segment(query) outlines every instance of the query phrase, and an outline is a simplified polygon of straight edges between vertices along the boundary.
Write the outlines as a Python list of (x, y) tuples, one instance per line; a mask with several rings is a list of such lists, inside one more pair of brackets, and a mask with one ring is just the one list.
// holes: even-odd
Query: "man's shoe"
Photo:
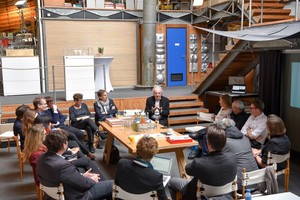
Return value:
[(99, 144), (97, 146), (98, 149), (103, 149), (103, 145), (101, 141), (99, 141)]
[(98, 130), (98, 131), (94, 133), (99, 136), (101, 139), (101, 140), (105, 140), (107, 137), (107, 135), (106, 135), (102, 132)]
[(95, 153), (95, 150), (92, 144), (89, 148), (89, 150), (91, 153)]
[(189, 153), (188, 158), (188, 159), (192, 159), (201, 157), (202, 155), (202, 150), (198, 149), (196, 150), (194, 150)]
[(90, 153), (89, 152), (88, 156), (91, 160), (95, 160), (96, 156), (94, 154)]

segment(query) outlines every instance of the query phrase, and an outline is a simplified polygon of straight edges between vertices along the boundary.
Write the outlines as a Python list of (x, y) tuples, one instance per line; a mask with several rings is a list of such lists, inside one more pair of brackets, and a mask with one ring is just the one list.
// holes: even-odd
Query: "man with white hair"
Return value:
[(234, 120), (236, 128), (237, 127), (240, 131), (247, 120), (249, 116), (244, 110), (244, 106), (243, 102), (239, 100), (235, 100), (232, 104), (232, 113), (230, 114), (230, 118)]
[(154, 121), (158, 120), (160, 124), (168, 128), (169, 105), (169, 99), (163, 96), (162, 95), (163, 91), (161, 86), (157, 85), (156, 84), (153, 88), (153, 96), (147, 98), (145, 112), (149, 114), (149, 118)]

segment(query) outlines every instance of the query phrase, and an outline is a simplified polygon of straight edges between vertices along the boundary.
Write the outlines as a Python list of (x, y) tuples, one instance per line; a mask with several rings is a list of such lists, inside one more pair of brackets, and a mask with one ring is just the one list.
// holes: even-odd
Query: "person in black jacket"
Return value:
[(113, 100), (108, 98), (108, 95), (106, 91), (101, 89), (97, 93), (97, 95), (99, 99), (94, 103), (95, 117), (95, 122), (97, 125), (99, 121), (103, 121), (107, 118), (116, 117), (116, 115), (118, 112), (117, 106), (115, 104)]
[(80, 173), (72, 163), (64, 159), (62, 155), (68, 147), (67, 136), (65, 132), (60, 129), (56, 129), (58, 130), (51, 131), (51, 133), (46, 136), (44, 143), (47, 148), (47, 152), (40, 155), (37, 164), (37, 176), (39, 181), (44, 185), (49, 187), (53, 187), (57, 186), (61, 183), (63, 184), (64, 190), (65, 199), (88, 200), (94, 200), (107, 199), (108, 200), (112, 198), (112, 180), (102, 181), (100, 175), (98, 174), (91, 173), (90, 170), (82, 174)]
[(244, 106), (243, 102), (239, 100), (235, 100), (232, 104), (232, 113), (230, 114), (230, 118), (234, 120), (235, 124), (236, 127), (240, 130), (241, 130), (247, 120), (250, 115), (245, 112), (244, 110)]
[(163, 185), (163, 175), (157, 171), (153, 169), (153, 167), (150, 162), (153, 157), (157, 152), (158, 144), (154, 138), (150, 137), (142, 137), (138, 142), (136, 147), (137, 151), (137, 157), (132, 160), (124, 159), (119, 160), (117, 168), (117, 171), (115, 179), (115, 183), (119, 186), (124, 190), (131, 193), (138, 194), (146, 193), (152, 191), (157, 191), (158, 197), (159, 200), (166, 200), (168, 199), (165, 193), (165, 189)]
[(147, 98), (145, 112), (149, 114), (149, 118), (153, 120), (154, 121), (158, 120), (160, 124), (168, 128), (169, 105), (169, 99), (163, 96), (162, 95), (163, 91), (160, 85), (155, 85), (153, 89), (153, 96)]
[(24, 112), (30, 107), (28, 106), (23, 104), (23, 105), (17, 107), (15, 112), (16, 116), (16, 119), (13, 126), (13, 131), (15, 136), (19, 135), (20, 136), (21, 150), (25, 149), (24, 148), (25, 135), (22, 132), (22, 120)]
[[(173, 200), (177, 199), (176, 198), (176, 192), (181, 192), (183, 196), (182, 195), (182, 199), (191, 200), (196, 200), (197, 179), (200, 179), (202, 183), (214, 186), (221, 186), (234, 180), (237, 173), (237, 162), (236, 158), (233, 154), (229, 153), (223, 153), (222, 151), (226, 143), (226, 135), (224, 129), (220, 128), (214, 125), (207, 128), (207, 135), (208, 155), (204, 157), (196, 158), (190, 163), (185, 166), (185, 169), (188, 175), (193, 176), (192, 180), (185, 179), (181, 178), (172, 177), (168, 184), (170, 193)], [(222, 199), (228, 199), (232, 198), (230, 194), (226, 194), (228, 195), (223, 195)]]

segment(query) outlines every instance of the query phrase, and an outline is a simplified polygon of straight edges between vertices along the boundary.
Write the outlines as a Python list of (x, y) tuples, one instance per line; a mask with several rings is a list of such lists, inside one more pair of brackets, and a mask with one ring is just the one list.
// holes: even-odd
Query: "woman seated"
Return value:
[[(285, 135), (286, 131), (285, 125), (281, 118), (273, 114), (272, 114), (267, 117), (267, 120), (266, 125), (270, 135), (270, 139), (268, 143), (264, 146), (262, 150), (254, 149), (252, 149), (253, 153), (254, 156), (260, 168), (261, 167), (262, 168), (267, 166), (268, 153), (269, 151), (272, 153), (282, 155), (286, 154), (290, 151), (291, 147), (291, 143), (289, 139), (286, 134)], [(277, 163), (277, 171), (279, 171), (285, 168), (286, 168), (286, 161), (285, 161), (281, 163)]]
[(113, 100), (108, 98), (108, 95), (106, 91), (104, 90), (99, 90), (97, 93), (98, 98), (100, 98), (94, 103), (95, 117), (95, 121), (97, 125), (99, 121), (103, 121), (107, 118), (116, 117), (116, 115), (118, 112), (117, 106), (115, 104)]
[[(36, 164), (38, 159), (41, 154), (47, 151), (47, 147), (43, 144), (45, 137), (47, 133), (43, 124), (36, 124), (34, 125), (28, 129), (27, 134), (25, 138), (25, 145), (23, 153), (24, 159), (25, 162), (29, 162), (32, 167), (35, 183), (38, 187), (39, 183), (39, 182), (36, 175)], [(68, 159), (80, 172), (84, 172), (92, 168), (92, 172), (100, 174), (100, 171), (98, 167), (88, 158), (84, 156), (80, 157), (78, 153), (80, 148), (76, 147), (78, 148), (68, 149), (63, 155), (67, 161)], [(73, 154), (76, 156), (71, 156)]]
[(220, 120), (224, 118), (230, 118), (230, 114), (232, 113), (232, 101), (229, 95), (223, 95), (219, 97), (219, 103), (221, 107), (221, 108), (215, 117), (215, 120)]
[(83, 95), (79, 93), (75, 93), (73, 96), (74, 101), (74, 105), (69, 108), (69, 116), (71, 121), (71, 125), (79, 129), (85, 129), (87, 132), (88, 139), (89, 145), (89, 150), (91, 153), (95, 153), (95, 150), (93, 145), (94, 141), (94, 134), (100, 136), (102, 140), (106, 139), (106, 135), (101, 132), (98, 128), (98, 127), (95, 123), (91, 118), (91, 114), (86, 104), (82, 102), (83, 96)]
[(168, 199), (165, 193), (165, 190), (163, 184), (163, 175), (155, 170), (150, 162), (154, 155), (157, 153), (158, 145), (157, 141), (151, 137), (142, 137), (138, 142), (136, 146), (137, 152), (137, 157), (132, 160), (124, 159), (119, 160), (117, 168), (116, 178), (115, 179), (115, 183), (119, 186), (124, 190), (130, 193), (136, 194), (140, 194), (149, 192), (155, 190), (157, 191), (158, 197), (159, 200), (166, 200)]

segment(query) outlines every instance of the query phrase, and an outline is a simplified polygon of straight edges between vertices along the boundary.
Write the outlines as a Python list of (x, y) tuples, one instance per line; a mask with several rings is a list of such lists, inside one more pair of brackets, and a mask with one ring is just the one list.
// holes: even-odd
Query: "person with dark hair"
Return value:
[[(216, 125), (211, 125), (207, 130), (207, 143), (209, 154), (204, 157), (196, 158), (190, 163), (186, 165), (185, 169), (188, 175), (193, 176), (192, 180), (185, 179), (181, 178), (172, 177), (168, 184), (170, 193), (173, 200), (177, 199), (176, 198), (176, 192), (181, 192), (183, 196), (182, 195), (182, 199), (196, 200), (197, 179), (200, 179), (202, 183), (214, 186), (221, 186), (234, 180), (237, 173), (237, 161), (234, 155), (230, 153), (223, 153), (222, 151), (226, 143), (227, 138), (225, 132), (222, 128), (217, 127)], [(232, 198), (231, 194), (226, 194), (228, 195), (223, 195), (222, 199)]]
[(115, 179), (115, 183), (119, 186), (126, 191), (131, 193), (138, 194), (149, 192), (155, 190), (157, 191), (158, 197), (159, 200), (166, 200), (168, 199), (165, 193), (165, 190), (163, 184), (163, 175), (155, 170), (150, 162), (154, 155), (157, 153), (158, 145), (157, 141), (152, 137), (142, 137), (138, 142), (136, 146), (137, 152), (136, 150), (137, 157), (132, 160), (124, 159), (119, 160), (117, 168), (117, 171)]
[(33, 100), (33, 104), (34, 108), (38, 114), (42, 114), (47, 108), (47, 104), (45, 98), (41, 97), (37, 97)]
[(268, 134), (268, 131), (266, 125), (267, 118), (265, 114), (263, 112), (264, 108), (264, 104), (261, 100), (256, 100), (251, 102), (250, 109), (251, 113), (250, 117), (249, 117), (241, 130), (241, 131), (245, 136), (249, 138), (251, 145), (252, 148), (260, 149), (263, 144), (264, 144)]
[(97, 93), (97, 95), (99, 99), (94, 103), (95, 117), (95, 122), (97, 125), (99, 121), (103, 121), (107, 118), (116, 117), (116, 115), (118, 112), (117, 106), (115, 104), (113, 100), (108, 98), (108, 95), (106, 91), (101, 89)]
[(94, 200), (107, 199), (107, 200), (112, 198), (112, 181), (110, 180), (104, 181), (100, 180), (101, 178), (99, 174), (93, 173), (89, 170), (81, 174), (72, 163), (64, 159), (62, 155), (68, 147), (67, 137), (66, 132), (60, 129), (50, 131), (52, 132), (46, 136), (44, 143), (47, 148), (47, 152), (40, 155), (37, 164), (37, 172), (38, 180), (44, 185), (49, 187), (53, 187), (57, 186), (62, 182), (64, 189), (64, 194), (66, 199), (77, 199)]
[(163, 91), (161, 86), (157, 85), (156, 84), (153, 88), (153, 96), (147, 98), (146, 103), (145, 113), (147, 113), (149, 114), (149, 118), (154, 121), (158, 120), (160, 124), (168, 128), (169, 105), (169, 99), (166, 97), (162, 96)]
[[(269, 115), (268, 115), (266, 124), (268, 131), (270, 135), (270, 139), (266, 145), (264, 146), (262, 150), (253, 149), (253, 154), (260, 168), (261, 167), (262, 168), (267, 166), (267, 160), (269, 150), (272, 153), (282, 155), (286, 154), (290, 151), (291, 147), (291, 143), (288, 137), (285, 133), (286, 133), (286, 128), (284, 123), (281, 118), (273, 114)], [(285, 168), (286, 168), (286, 161), (285, 161), (281, 163), (277, 163), (277, 171), (279, 171)]]
[(55, 128), (60, 128), (66, 131), (67, 131), (69, 139), (75, 141), (80, 148), (80, 149), (82, 152), (93, 160), (95, 159), (95, 155), (90, 152), (89, 151), (89, 150), (79, 141), (84, 139), (84, 133), (80, 130), (72, 126), (69, 126), (65, 125), (66, 117), (58, 110), (57, 105), (54, 104), (54, 100), (52, 97), (48, 96), (46, 96), (45, 99), (48, 106), (48, 108), (45, 112), (51, 119), (52, 127)]
[(83, 95), (79, 93), (75, 93), (73, 96), (74, 101), (74, 105), (69, 108), (69, 116), (71, 120), (71, 125), (79, 129), (85, 129), (87, 132), (89, 143), (89, 150), (91, 153), (95, 153), (95, 150), (93, 145), (94, 141), (94, 134), (99, 135), (102, 140), (106, 139), (107, 136), (99, 130), (97, 125), (95, 123), (91, 118), (91, 114), (88, 107), (85, 103), (82, 102)]
[(249, 117), (249, 114), (246, 113), (244, 109), (244, 104), (243, 102), (239, 100), (235, 100), (232, 104), (232, 113), (230, 114), (230, 118), (234, 120), (236, 128), (237, 127), (240, 131)]
[(16, 118), (16, 119), (13, 126), (13, 131), (15, 136), (18, 136), (19, 134), (21, 146), (21, 150), (25, 149), (24, 148), (24, 143), (25, 137), (22, 132), (22, 120), (24, 112), (30, 107), (28, 106), (23, 104), (23, 105), (17, 107), (15, 112)]

